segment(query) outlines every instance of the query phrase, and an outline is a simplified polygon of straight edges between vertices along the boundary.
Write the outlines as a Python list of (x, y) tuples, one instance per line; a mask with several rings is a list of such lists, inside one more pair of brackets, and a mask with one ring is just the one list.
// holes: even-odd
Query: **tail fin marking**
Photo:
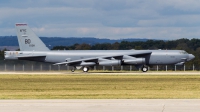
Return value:
[(32, 31), (27, 24), (22, 23), (20, 24), (16, 24), (16, 28), (18, 41), (19, 45), (21, 51), (49, 51), (49, 50), (46, 46), (36, 34)]

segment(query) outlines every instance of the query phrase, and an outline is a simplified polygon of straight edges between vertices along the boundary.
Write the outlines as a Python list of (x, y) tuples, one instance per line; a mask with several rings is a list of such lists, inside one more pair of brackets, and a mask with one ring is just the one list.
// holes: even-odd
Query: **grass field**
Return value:
[(176, 75), (144, 75), (90, 75), (92, 74), (87, 75), (81, 74), (83, 75), (11, 75), (5, 74), (7, 75), (0, 75), (0, 99), (159, 99), (181, 99), (196, 98), (200, 98), (200, 75), (186, 75), (182, 76), (180, 75), (176, 76)]

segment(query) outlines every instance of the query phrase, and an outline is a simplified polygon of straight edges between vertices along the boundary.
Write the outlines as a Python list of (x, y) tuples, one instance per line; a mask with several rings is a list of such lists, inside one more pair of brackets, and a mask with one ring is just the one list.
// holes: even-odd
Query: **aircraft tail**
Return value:
[(21, 51), (49, 51), (49, 50), (46, 46), (41, 40), (32, 30), (27, 24), (21, 23), (23, 24), (16, 24), (16, 28), (18, 40), (19, 46)]

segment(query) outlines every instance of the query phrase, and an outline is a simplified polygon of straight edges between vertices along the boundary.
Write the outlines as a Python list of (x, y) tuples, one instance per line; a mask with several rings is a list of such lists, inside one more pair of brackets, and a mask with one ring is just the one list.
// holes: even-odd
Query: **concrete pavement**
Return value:
[(85, 99), (71, 99), (69, 100), (0, 100), (0, 111), (3, 112), (200, 112), (200, 99), (93, 99), (89, 100)]

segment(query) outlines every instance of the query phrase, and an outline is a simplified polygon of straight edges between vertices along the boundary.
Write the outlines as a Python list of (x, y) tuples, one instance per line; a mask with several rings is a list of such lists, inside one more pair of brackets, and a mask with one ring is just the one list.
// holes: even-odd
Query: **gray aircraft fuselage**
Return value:
[[(145, 58), (145, 61), (146, 65), (160, 65), (175, 64), (185, 61), (183, 60), (188, 61), (194, 58), (195, 57), (191, 54), (188, 54), (188, 53), (182, 50), (66, 50), (62, 51), (5, 51), (5, 59), (24, 60), (37, 61), (53, 63), (57, 63), (61, 62), (77, 60), (88, 58), (96, 57), (107, 56), (117, 55), (135, 53), (140, 54), (140, 52), (152, 52), (151, 54), (142, 56), (139, 55), (135, 56), (133, 56), (137, 58), (137, 56), (141, 58), (141, 57)], [(32, 58), (27, 58), (30, 56)], [(35, 58), (32, 57), (35, 56)]]

